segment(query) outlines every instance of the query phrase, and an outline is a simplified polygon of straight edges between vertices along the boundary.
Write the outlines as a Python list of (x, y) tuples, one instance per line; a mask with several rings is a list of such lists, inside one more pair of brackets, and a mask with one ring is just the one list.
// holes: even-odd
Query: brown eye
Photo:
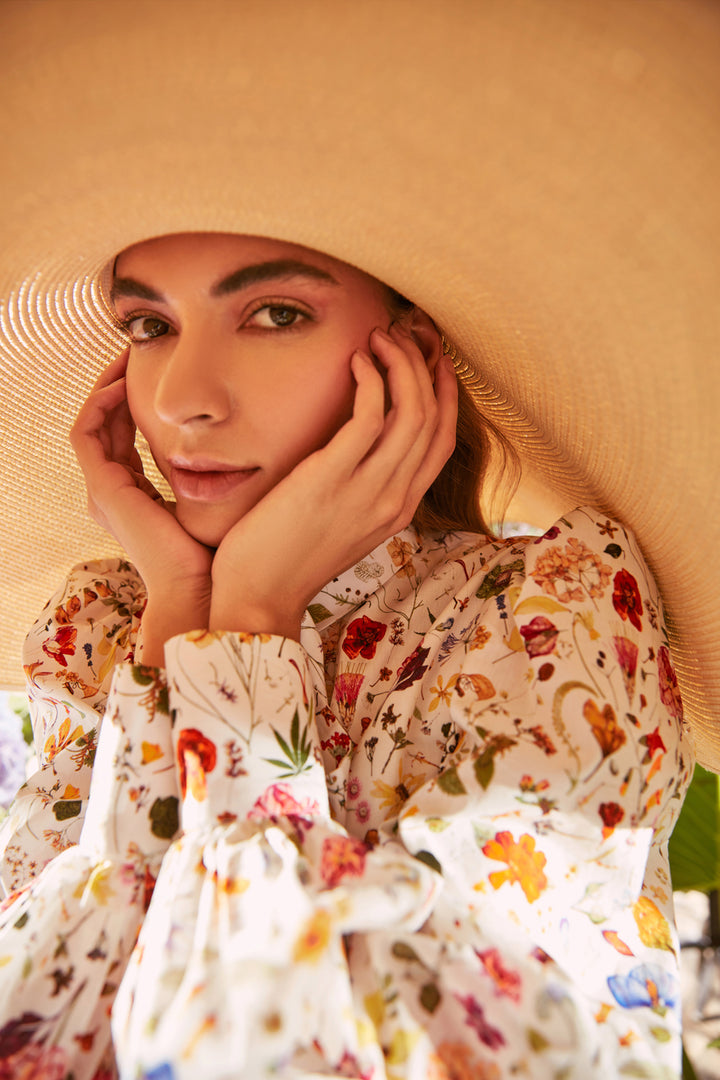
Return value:
[(141, 316), (131, 319), (125, 323), (125, 327), (132, 341), (137, 342), (142, 342), (163, 336), (168, 332), (168, 324), (159, 318), (148, 316)]
[(272, 330), (277, 329), (281, 330), (294, 327), (302, 321), (308, 320), (309, 316), (302, 310), (288, 305), (276, 304), (265, 304), (254, 312), (250, 318), (249, 323), (258, 328)]

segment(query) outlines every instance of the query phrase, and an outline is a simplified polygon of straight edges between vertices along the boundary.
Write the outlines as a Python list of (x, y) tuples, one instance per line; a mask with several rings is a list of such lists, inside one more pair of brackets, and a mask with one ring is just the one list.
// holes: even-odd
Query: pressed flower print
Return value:
[(0, 1078), (110, 1080), (116, 1075), (183, 1080), (227, 1080), (227, 1061), (239, 1077), (349, 1075), (364, 1080), (487, 1080), (531, 1076), (588, 1080), (601, 1060), (608, 1076), (678, 1076), (680, 1054), (678, 960), (664, 843), (693, 767), (658, 589), (626, 531), (591, 509), (565, 515), (542, 536), (495, 540), (466, 533), (421, 535), (412, 526), (378, 546), (314, 597), (299, 642), (265, 634), (195, 630), (167, 641), (162, 670), (133, 662), (146, 594), (136, 571), (120, 559), (77, 566), (30, 631), (24, 659), (41, 767), (23, 786), (2, 827), (3, 877), (7, 893), (0, 919)]

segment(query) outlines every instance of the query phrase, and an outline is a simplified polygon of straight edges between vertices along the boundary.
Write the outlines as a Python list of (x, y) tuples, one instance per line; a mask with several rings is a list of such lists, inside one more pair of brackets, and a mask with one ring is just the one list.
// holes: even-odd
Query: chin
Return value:
[(241, 515), (231, 520), (218, 520), (218, 516), (208, 509), (200, 510), (177, 509), (177, 519), (188, 534), (199, 543), (211, 548), (217, 548)]

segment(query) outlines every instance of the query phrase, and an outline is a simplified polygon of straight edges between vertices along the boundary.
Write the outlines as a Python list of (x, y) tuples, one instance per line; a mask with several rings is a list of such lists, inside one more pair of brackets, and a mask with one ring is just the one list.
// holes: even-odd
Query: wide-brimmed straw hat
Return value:
[(114, 253), (149, 236), (194, 230), (229, 231), (292, 240), (353, 263), (392, 285), (425, 308), (452, 339), (475, 374), (477, 404), (517, 448), (526, 473), (512, 516), (543, 526), (574, 505), (590, 503), (634, 530), (664, 595), (672, 627), (672, 649), (701, 760), (720, 768), (720, 502), (714, 490), (720, 472), (718, 324), (720, 301), (720, 5), (700, 0), (67, 0), (15, 0), (0, 7), (1, 116), (0, 273), (2, 356), (2, 677), (9, 686), (20, 682), (19, 649), (23, 633), (70, 564), (118, 550), (87, 518), (84, 486), (65, 436), (98, 370), (123, 346), (104, 311), (98, 277)]

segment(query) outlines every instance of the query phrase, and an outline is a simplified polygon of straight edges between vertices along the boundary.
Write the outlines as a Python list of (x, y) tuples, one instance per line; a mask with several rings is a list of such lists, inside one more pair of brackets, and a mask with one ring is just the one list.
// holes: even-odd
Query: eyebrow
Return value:
[[(302, 277), (337, 286), (338, 282), (330, 273), (312, 264), (292, 259), (284, 259), (255, 264), (238, 269), (214, 284), (210, 290), (210, 295), (215, 298), (221, 297), (241, 290), (255, 284), (271, 280), (279, 280)], [(109, 296), (112, 302), (122, 297), (133, 297), (155, 302), (164, 302), (164, 296), (142, 282), (130, 277), (114, 277)]]

